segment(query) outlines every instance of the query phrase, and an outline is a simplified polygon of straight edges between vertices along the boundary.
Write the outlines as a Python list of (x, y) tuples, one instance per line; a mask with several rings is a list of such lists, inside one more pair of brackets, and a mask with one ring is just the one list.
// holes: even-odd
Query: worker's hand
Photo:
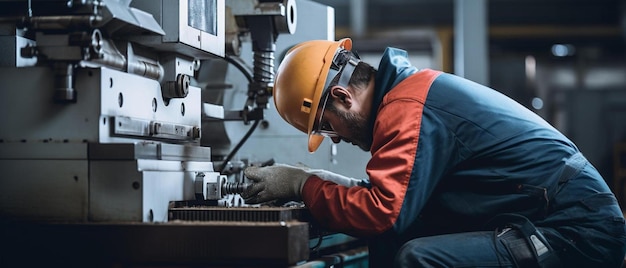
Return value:
[(244, 170), (244, 175), (254, 183), (244, 191), (241, 195), (247, 203), (251, 204), (262, 203), (279, 199), (284, 200), (301, 201), (301, 190), (304, 184), (310, 175), (302, 169), (284, 165), (274, 165), (276, 166), (258, 167), (249, 167)]

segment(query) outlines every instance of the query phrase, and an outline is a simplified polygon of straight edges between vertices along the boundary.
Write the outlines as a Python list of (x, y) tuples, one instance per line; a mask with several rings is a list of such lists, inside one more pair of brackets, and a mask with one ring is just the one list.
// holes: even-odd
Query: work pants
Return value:
[[(567, 160), (557, 185), (549, 190), (550, 201), (545, 218), (533, 221), (531, 225), (550, 252), (538, 259), (538, 253), (544, 252), (527, 239), (529, 234), (509, 233), (504, 237), (498, 237), (505, 226), (473, 232), (463, 232), (431, 236), (417, 237), (404, 243), (372, 243), (370, 247), (370, 266), (375, 267), (388, 267), (391, 261), (390, 257), (395, 255), (394, 263), (396, 267), (621, 267), (626, 251), (626, 226), (622, 212), (614, 196), (595, 168), (579, 153)], [(529, 252), (534, 256), (534, 262), (518, 258)], [(558, 262), (551, 257), (554, 253)]]

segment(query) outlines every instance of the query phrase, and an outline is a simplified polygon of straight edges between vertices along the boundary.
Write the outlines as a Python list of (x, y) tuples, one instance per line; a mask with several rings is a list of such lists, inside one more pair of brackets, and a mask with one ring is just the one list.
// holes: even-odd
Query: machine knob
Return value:
[(185, 74), (178, 74), (176, 80), (177, 81), (168, 81), (165, 85), (162, 90), (162, 94), (165, 99), (178, 98), (184, 98), (188, 95), (190, 83), (190, 76)]

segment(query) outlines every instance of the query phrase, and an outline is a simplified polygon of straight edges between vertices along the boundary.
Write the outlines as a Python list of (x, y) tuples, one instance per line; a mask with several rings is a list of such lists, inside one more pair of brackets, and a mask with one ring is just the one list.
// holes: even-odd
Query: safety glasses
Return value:
[(330, 94), (329, 89), (324, 95), (324, 100), (320, 110), (318, 110), (314, 123), (312, 133), (313, 134), (319, 135), (332, 138), (333, 137), (338, 137), (338, 134), (327, 121), (323, 117)]
[(337, 85), (343, 87), (347, 88), (350, 79), (360, 59), (357, 55), (339, 47), (333, 58), (324, 87), (324, 91), (321, 98), (324, 100), (320, 109), (318, 108), (312, 131), (313, 134), (329, 137), (338, 137), (339, 135), (323, 117), (330, 94), (330, 84), (338, 75), (339, 77)]

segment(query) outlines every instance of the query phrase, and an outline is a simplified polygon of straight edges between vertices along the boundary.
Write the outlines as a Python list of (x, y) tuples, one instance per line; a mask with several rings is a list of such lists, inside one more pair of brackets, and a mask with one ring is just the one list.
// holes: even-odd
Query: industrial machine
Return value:
[[(305, 0), (0, 0), (0, 205), (3, 250), (0, 254), (0, 267), (49, 264), (84, 267), (137, 266), (295, 266), (316, 263), (327, 266), (361, 262), (368, 256), (360, 240), (319, 229), (302, 204), (247, 205), (239, 195), (248, 185), (241, 171), (249, 165), (269, 165), (287, 160), (284, 149), (267, 150), (263, 145), (246, 145), (255, 129), (261, 128), (260, 139), (275, 137), (286, 141), (293, 138), (277, 136), (282, 130), (271, 101), (275, 65), (286, 49), (300, 41), (333, 38), (334, 14), (332, 8)], [(333, 144), (314, 164), (329, 169), (344, 157)], [(304, 146), (305, 134), (295, 138)], [(297, 28), (313, 26), (301, 33)], [(300, 160), (310, 160), (310, 154)]]

